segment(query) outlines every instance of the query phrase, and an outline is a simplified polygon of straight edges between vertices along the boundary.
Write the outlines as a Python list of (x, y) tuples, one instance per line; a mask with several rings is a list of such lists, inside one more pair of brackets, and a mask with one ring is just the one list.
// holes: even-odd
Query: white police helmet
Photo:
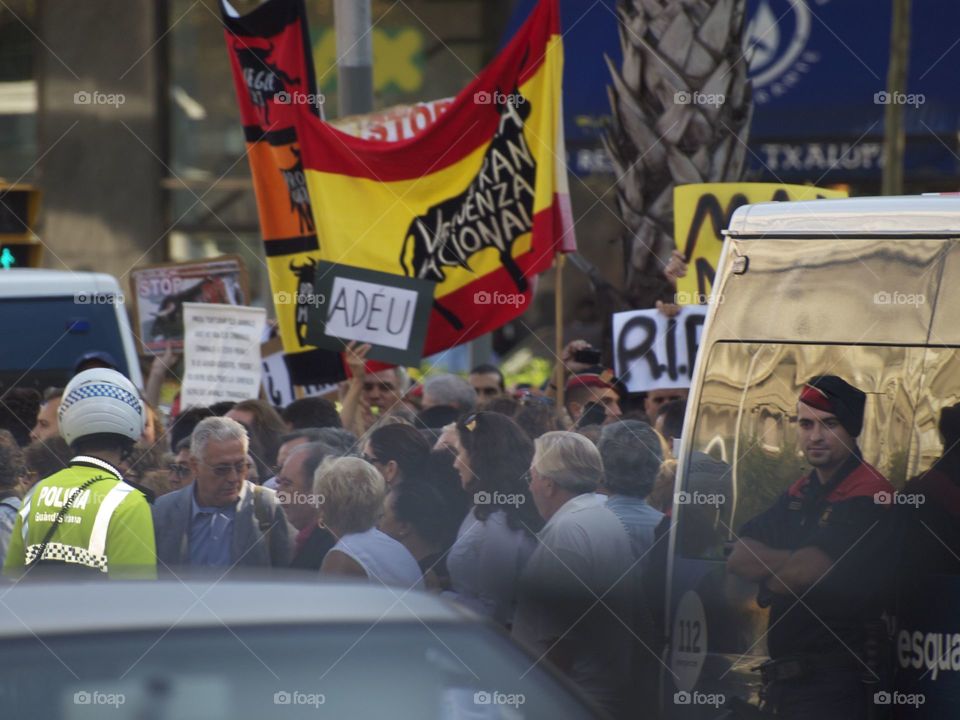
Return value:
[(145, 409), (137, 390), (130, 380), (114, 369), (94, 368), (79, 373), (71, 379), (64, 390), (58, 412), (60, 432), (69, 445), (81, 437), (106, 433), (119, 435), (136, 442), (144, 432), (145, 418)]

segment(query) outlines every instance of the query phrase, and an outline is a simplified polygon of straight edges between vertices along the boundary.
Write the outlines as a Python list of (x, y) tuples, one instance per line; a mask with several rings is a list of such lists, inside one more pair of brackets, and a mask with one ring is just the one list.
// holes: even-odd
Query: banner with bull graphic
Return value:
[(343, 368), (338, 354), (310, 347), (306, 342), (304, 309), (288, 299), (312, 294), (312, 273), (307, 269), (319, 259), (319, 244), (303, 172), (292, 109), (302, 104), (304, 113), (320, 114), (323, 97), (314, 93), (315, 80), (303, 0), (270, 0), (242, 17), (224, 0), (221, 10), (254, 187), (274, 302), (290, 378), (297, 385), (323, 384), (343, 378)]
[(506, 48), (431, 124), (408, 140), (392, 143), (352, 136), (302, 110), (295, 114), (302, 161), (320, 243), (319, 256), (325, 261), (437, 282), (425, 350), (429, 355), (491, 331), (528, 309), (534, 276), (551, 266), (556, 252), (574, 250), (564, 158), (561, 106), (562, 49), (556, 0), (542, 0)]

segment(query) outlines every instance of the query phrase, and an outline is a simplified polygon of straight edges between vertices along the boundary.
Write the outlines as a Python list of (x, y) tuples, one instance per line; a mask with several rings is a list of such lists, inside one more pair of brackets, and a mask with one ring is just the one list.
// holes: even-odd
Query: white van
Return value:
[(77, 359), (89, 351), (108, 352), (119, 364), (118, 369), (141, 388), (143, 381), (134, 341), (124, 303), (124, 296), (115, 277), (101, 273), (58, 271), (39, 269), (13, 269), (0, 272), (0, 326), (2, 333), (0, 344), (0, 392), (13, 386), (41, 388), (66, 385)]
[[(762, 511), (808, 469), (797, 444), (796, 403), (803, 382), (820, 373), (840, 376), (867, 393), (864, 429), (858, 440), (865, 459), (898, 487), (927, 470), (943, 450), (938, 427), (941, 410), (960, 402), (960, 196), (845, 199), (760, 204), (739, 208), (732, 217), (711, 296), (719, 300), (709, 308), (688, 403), (676, 491), (715, 499), (713, 503), (674, 505), (669, 547), (660, 707), (665, 718), (713, 718), (719, 714), (714, 702), (693, 703), (690, 698), (741, 698), (756, 702), (760, 683), (756, 667), (765, 660), (768, 610), (757, 603), (757, 585), (725, 572), (725, 549), (745, 522)], [(924, 697), (925, 703), (896, 708), (896, 717), (954, 717), (960, 686), (960, 546), (951, 550), (957, 559), (954, 576), (929, 577), (900, 597), (891, 653), (900, 697)], [(933, 672), (924, 658), (927, 637), (957, 639), (957, 665), (935, 658)], [(712, 472), (703, 471), (705, 455), (715, 458)]]

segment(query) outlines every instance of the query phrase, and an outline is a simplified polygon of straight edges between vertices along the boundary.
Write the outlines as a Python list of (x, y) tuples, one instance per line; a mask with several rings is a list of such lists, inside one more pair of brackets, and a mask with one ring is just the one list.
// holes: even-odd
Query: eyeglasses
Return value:
[(252, 467), (251, 463), (245, 461), (232, 464), (228, 463), (213, 465), (204, 462), (204, 464), (211, 468), (215, 476), (222, 479), (230, 476), (234, 472), (243, 477)]
[(186, 476), (190, 474), (190, 469), (189, 465), (174, 463), (170, 463), (168, 467), (169, 472), (176, 474), (178, 477), (182, 477)]
[(465, 429), (471, 433), (475, 431), (480, 415), (480, 413), (473, 413), (467, 417), (463, 420), (462, 425)]

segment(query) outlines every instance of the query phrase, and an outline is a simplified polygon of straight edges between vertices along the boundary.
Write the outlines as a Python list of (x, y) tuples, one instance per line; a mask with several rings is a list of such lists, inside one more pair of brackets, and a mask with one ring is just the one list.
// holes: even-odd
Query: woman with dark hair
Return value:
[(391, 423), (379, 427), (370, 433), (363, 449), (364, 459), (375, 466), (382, 474), (389, 488), (405, 479), (419, 476), (422, 472), (430, 450), (429, 444), (419, 431), (411, 425), (402, 423)]
[(511, 624), (515, 607), (518, 578), (536, 545), (535, 534), (544, 524), (529, 496), (526, 479), (533, 455), (533, 443), (514, 421), (498, 413), (478, 412), (461, 419), (457, 424), (457, 457), (455, 465), (460, 475), (462, 487), (473, 497), (473, 505), (461, 525), (447, 559), (453, 598), (505, 625)]
[(449, 589), (449, 574), (446, 567), (446, 553), (455, 539), (457, 531), (457, 522), (451, 518), (449, 507), (440, 491), (426, 480), (409, 478), (403, 482), (395, 485), (388, 493), (384, 506), (384, 513), (379, 522), (379, 529), (404, 545), (418, 562), (428, 589)]

